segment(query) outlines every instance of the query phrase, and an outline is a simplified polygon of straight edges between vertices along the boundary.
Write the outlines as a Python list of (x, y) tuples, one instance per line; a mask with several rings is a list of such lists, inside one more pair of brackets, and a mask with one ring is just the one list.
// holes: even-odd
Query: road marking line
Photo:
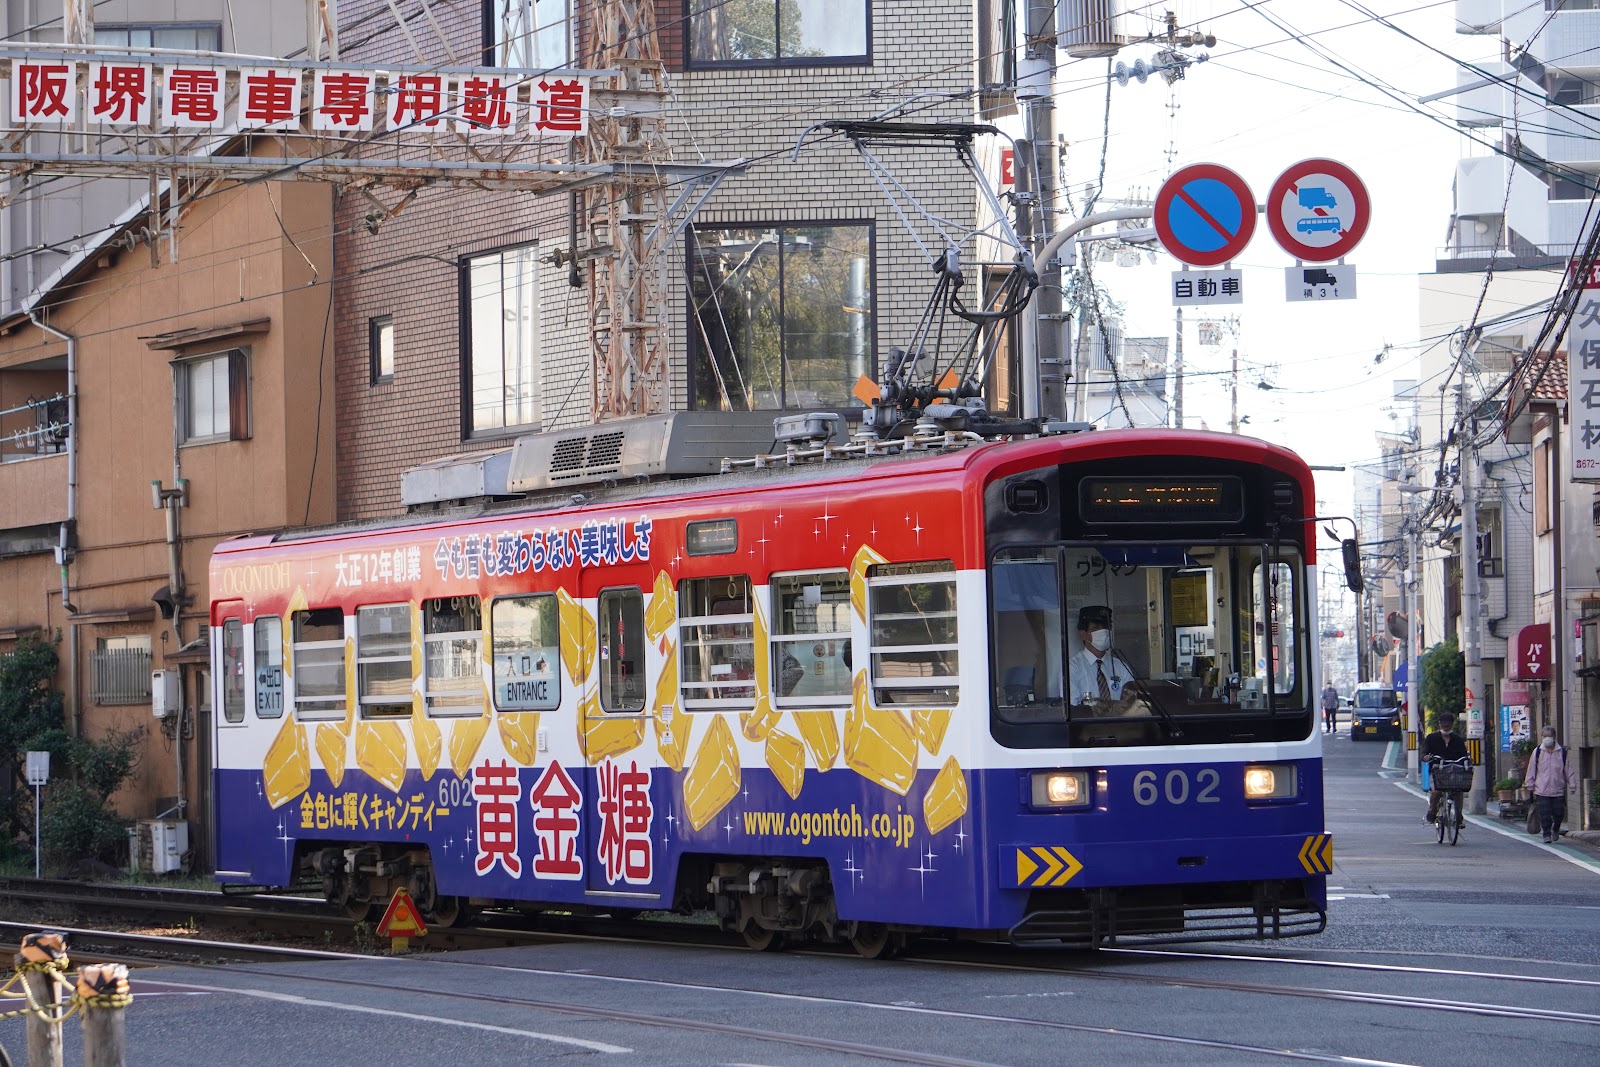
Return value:
[[(1467, 815), (1467, 820), (1480, 827), (1528, 845), (1541, 849), (1592, 873), (1600, 874), (1600, 862), (1569, 846), (1554, 845), (1532, 840), (1526, 833), (1506, 829), (1483, 816)], [(1394, 781), (1393, 785), (1423, 800), (1427, 800), (1427, 794), (1408, 782)]]
[(224, 987), (195, 986), (184, 981), (185, 986), (214, 993), (228, 993), (298, 1005), (322, 1007), (336, 1010), (396, 1018), (417, 1022), (437, 1024), (524, 1037), (583, 1048), (601, 1053), (632, 1053), (634, 1049), (601, 1042), (529, 1030), (339, 1002), (332, 1002), (266, 990)]

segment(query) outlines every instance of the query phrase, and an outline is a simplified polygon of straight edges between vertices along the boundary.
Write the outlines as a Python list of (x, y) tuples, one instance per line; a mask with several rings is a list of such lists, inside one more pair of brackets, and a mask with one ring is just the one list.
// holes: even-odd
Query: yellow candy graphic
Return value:
[(664, 569), (657, 573), (652, 593), (644, 617), (646, 635), (651, 642), (657, 642), (663, 637), (676, 621), (676, 597), (670, 577)]
[(839, 755), (840, 745), (836, 715), (833, 711), (797, 711), (792, 713), (793, 719), (819, 770), (831, 769)]
[(850, 574), (851, 602), (857, 616), (864, 621), (866, 617), (867, 595), (866, 581), (868, 567), (888, 561), (868, 545), (862, 545), (853, 558)]
[(678, 668), (676, 643), (668, 641), (666, 648), (666, 654), (655, 692), (655, 722), (654, 726), (657, 748), (663, 762), (674, 771), (683, 770), (694, 719), (682, 711), (678, 691)]
[(534, 766), (537, 762), (537, 736), (540, 720), (540, 712), (518, 712), (498, 715), (499, 733), (507, 751), (515, 761), (525, 766)]
[(335, 724), (342, 733), (348, 737), (356, 720), (358, 696), (355, 642), (353, 636), (347, 636), (345, 641), (344, 658), (346, 710), (344, 718)]
[(588, 677), (593, 666), (597, 644), (596, 622), (592, 614), (563, 590), (558, 590), (557, 595), (559, 607), (561, 659), (574, 685), (581, 685)]
[(912, 711), (912, 719), (915, 733), (920, 744), (930, 754), (937, 755), (942, 744), (951, 716), (950, 708), (941, 709), (921, 709)]
[[(771, 690), (770, 663), (770, 650), (767, 625), (759, 600), (753, 606), (753, 626), (754, 648), (753, 670), (756, 694), (764, 702)], [(753, 740), (760, 740), (763, 738), (751, 735), (747, 724), (746, 733)], [(756, 712), (759, 719), (759, 705)]]
[(357, 724), (355, 735), (356, 764), (380, 784), (398, 793), (404, 781), (407, 751), (405, 735), (398, 722), (389, 721), (377, 722), (363, 721)]
[(844, 755), (846, 764), (863, 776), (901, 795), (906, 793), (915, 777), (917, 742), (909, 722), (898, 712), (873, 709), (868, 704), (865, 670), (856, 674), (853, 703), (846, 717), (844, 737)]
[(768, 696), (763, 693), (759, 698), (754, 709), (749, 712), (741, 712), (739, 716), (743, 733), (750, 740), (759, 742), (765, 740), (779, 721), (783, 713), (781, 709), (774, 708)]
[(286, 720), (265, 756), (263, 770), (264, 792), (271, 808), (277, 808), (305, 791), (310, 785), (310, 756), (303, 727), (291, 717)]
[(780, 731), (774, 731), (767, 739), (765, 751), (767, 765), (793, 800), (798, 798), (803, 784), (805, 769), (805, 751), (803, 743), (799, 739)]
[(292, 653), (294, 617), (295, 613), (307, 610), (308, 602), (304, 589), (297, 586), (286, 607), (282, 624), (280, 628), (283, 647), (281, 657), (284, 673), (287, 678), (293, 678), (293, 657)]
[(315, 736), (315, 748), (332, 785), (336, 787), (340, 785), (345, 769), (349, 742), (339, 725), (325, 723), (318, 725)]
[(431, 780), (439, 765), (442, 754), (443, 743), (441, 730), (436, 722), (418, 710), (414, 710), (411, 720), (420, 771), (424, 780)]
[(946, 762), (935, 777), (923, 799), (923, 809), (925, 822), (930, 833), (937, 833), (964, 815), (968, 809), (969, 798), (967, 781), (956, 759), (953, 755)]
[(740, 791), (741, 771), (738, 754), (733, 735), (725, 719), (718, 716), (712, 719), (688, 772), (683, 778), (683, 792), (685, 808), (691, 827), (698, 831), (707, 825)]
[(577, 722), (579, 748), (590, 765), (598, 765), (603, 759), (627, 752), (641, 744), (644, 737), (644, 718), (636, 714), (608, 714), (601, 710), (597, 692), (592, 692), (580, 702)]
[(474, 758), (489, 726), (489, 717), (487, 713), (475, 717), (456, 720), (452, 725), (449, 743), (449, 754), (452, 768), (458, 777), (466, 778), (470, 772)]

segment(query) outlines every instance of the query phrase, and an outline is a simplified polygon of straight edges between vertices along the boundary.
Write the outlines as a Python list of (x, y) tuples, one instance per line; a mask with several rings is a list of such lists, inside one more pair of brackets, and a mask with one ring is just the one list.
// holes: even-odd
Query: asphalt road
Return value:
[[(875, 964), (841, 953), (676, 947), (657, 943), (582, 941), (418, 958), (272, 966), (146, 968), (133, 975), (139, 998), (127, 1014), (131, 1065), (227, 1067), (477, 1065), (585, 1062), (611, 1067), (745, 1065), (808, 1067), (884, 1063), (1045, 1065), (1133, 1062), (1144, 1064), (1388, 1063), (1445, 1067), (1600, 1064), (1600, 862), (1476, 818), (1457, 847), (1440, 847), (1422, 820), (1423, 803), (1380, 767), (1388, 746), (1352, 743), (1343, 732), (1327, 745), (1328, 828), (1336, 835), (1330, 928), (1320, 937), (1283, 942), (1177, 946), (1170, 952), (1059, 953), (930, 946), (910, 960)], [(19, 1023), (0, 1021), (0, 1044), (20, 1052)], [(67, 1064), (81, 1062), (75, 1026), (69, 1025)]]

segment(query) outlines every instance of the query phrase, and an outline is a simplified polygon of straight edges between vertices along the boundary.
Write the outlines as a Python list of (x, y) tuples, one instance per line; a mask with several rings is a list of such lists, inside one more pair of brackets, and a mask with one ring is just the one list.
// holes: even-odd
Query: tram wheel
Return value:
[(423, 919), (431, 925), (442, 927), (452, 927), (462, 923), (468, 910), (464, 905), (463, 899), (458, 896), (442, 895), (435, 898), (431, 906), (423, 911)]
[(741, 936), (748, 947), (756, 951), (780, 951), (784, 946), (785, 939), (782, 932), (763, 927), (752, 921), (745, 924), (741, 929)]
[(622, 922), (628, 922), (634, 920), (642, 913), (640, 909), (624, 908), (612, 908), (607, 910), (609, 915), (612, 919)]
[(865, 959), (878, 960), (893, 959), (903, 951), (905, 944), (904, 936), (890, 931), (886, 924), (876, 923), (858, 923), (849, 939), (850, 943), (857, 953)]
[(341, 906), (345, 914), (355, 922), (365, 922), (371, 917), (373, 907), (372, 901), (350, 898), (343, 901)]

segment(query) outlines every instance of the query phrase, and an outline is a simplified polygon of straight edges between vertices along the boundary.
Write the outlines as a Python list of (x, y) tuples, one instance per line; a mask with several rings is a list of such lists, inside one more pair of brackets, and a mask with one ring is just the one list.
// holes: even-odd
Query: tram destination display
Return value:
[(1084, 478), (1080, 484), (1080, 511), (1083, 522), (1105, 524), (1189, 522), (1233, 523), (1243, 519), (1243, 487), (1239, 477), (1175, 479)]

